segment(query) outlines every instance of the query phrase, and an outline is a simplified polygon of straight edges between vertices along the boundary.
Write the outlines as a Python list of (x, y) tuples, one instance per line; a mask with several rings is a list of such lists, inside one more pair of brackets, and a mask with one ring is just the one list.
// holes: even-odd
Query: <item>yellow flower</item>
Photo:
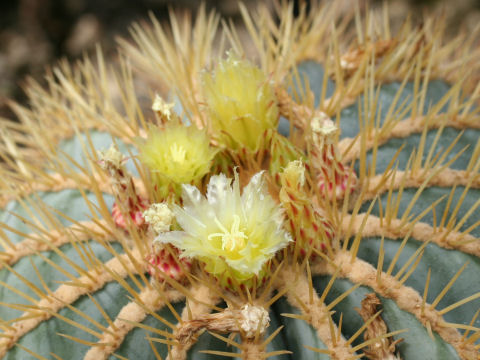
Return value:
[(259, 141), (266, 129), (276, 129), (279, 116), (274, 90), (264, 73), (258, 68), (245, 60), (240, 60), (230, 53), (227, 59), (220, 62), (213, 74), (205, 73), (203, 77), (203, 90), (206, 102), (209, 110), (211, 130), (221, 143), (235, 149), (244, 146), (251, 150), (258, 150)]
[(170, 243), (182, 250), (182, 256), (196, 258), (205, 263), (208, 272), (220, 278), (224, 276), (232, 276), (241, 283), (259, 275), (268, 261), (274, 256), (277, 251), (285, 247), (291, 240), (290, 235), (282, 228), (283, 220), (283, 214), (280, 208), (266, 190), (261, 171), (253, 176), (249, 184), (240, 192), (238, 175), (233, 183), (223, 174), (213, 176), (208, 186), (206, 198), (202, 196), (198, 189), (189, 185), (183, 185), (183, 195), (184, 207), (174, 206), (173, 211), (179, 224), (184, 231), (174, 231), (161, 234), (156, 238), (155, 242)]
[(175, 185), (186, 183), (191, 183), (201, 179), (210, 169), (215, 152), (209, 145), (209, 140), (205, 131), (200, 130), (194, 126), (185, 126), (182, 124), (168, 123), (165, 128), (151, 127), (148, 131), (146, 141), (140, 145), (140, 159), (151, 170), (160, 186), (167, 187), (172, 184)]

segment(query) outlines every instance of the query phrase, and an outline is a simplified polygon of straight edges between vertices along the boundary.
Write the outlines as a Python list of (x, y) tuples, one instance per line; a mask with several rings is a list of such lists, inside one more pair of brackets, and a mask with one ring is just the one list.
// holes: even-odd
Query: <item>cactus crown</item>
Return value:
[[(106, 64), (99, 50), (95, 63), (87, 58), (75, 67), (61, 63), (48, 78), (48, 91), (33, 82), (27, 89), (31, 106), (12, 105), (21, 124), (1, 119), (0, 141), (0, 244), (1, 323), (0, 356), (7, 358), (139, 358), (199, 359), (229, 356), (247, 359), (281, 358), (293, 352), (302, 358), (369, 359), (478, 358), (479, 270), (480, 147), (478, 30), (446, 39), (442, 19), (426, 18), (419, 28), (408, 19), (399, 29), (391, 30), (388, 7), (364, 11), (350, 9), (347, 2), (337, 1), (324, 5), (313, 3), (309, 13), (304, 6), (294, 18), (292, 4), (277, 5), (275, 15), (261, 7), (254, 15), (241, 6), (244, 21), (255, 50), (249, 61), (235, 26), (218, 27), (219, 17), (201, 10), (195, 23), (172, 16), (170, 32), (153, 19), (153, 26), (132, 26), (133, 42), (121, 40), (124, 57), (114, 64)], [(153, 109), (141, 109), (135, 78), (146, 80), (164, 95), (153, 100)], [(176, 103), (165, 103), (167, 93)]]

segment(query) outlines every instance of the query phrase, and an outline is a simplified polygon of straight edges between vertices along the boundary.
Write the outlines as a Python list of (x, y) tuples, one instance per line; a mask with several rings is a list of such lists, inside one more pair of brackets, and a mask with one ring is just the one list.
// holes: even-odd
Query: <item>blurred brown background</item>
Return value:
[[(116, 0), (112, 1), (102, 0), (0, 0), (0, 116), (7, 117), (11, 115), (5, 105), (5, 98), (12, 98), (21, 102), (25, 101), (21, 85), (27, 74), (40, 81), (47, 66), (55, 63), (57, 59), (65, 57), (72, 60), (92, 51), (97, 42), (101, 43), (104, 50), (109, 54), (114, 54), (116, 36), (128, 36), (128, 27), (134, 21), (147, 18), (149, 9), (162, 21), (167, 21), (169, 7), (176, 11), (188, 10), (195, 13), (201, 2), (196, 0)], [(480, 0), (425, 0), (421, 1), (407, 0), (389, 0), (391, 11), (399, 21), (410, 11), (415, 14), (441, 7), (450, 15), (451, 28), (463, 26), (470, 27), (480, 24)], [(224, 16), (240, 23), (240, 16), (238, 10), (238, 0), (204, 0), (207, 9), (215, 9)], [(255, 6), (256, 0), (244, 0), (247, 6)], [(295, 7), (302, 1), (296, 0)], [(372, 1), (375, 5), (381, 1)]]

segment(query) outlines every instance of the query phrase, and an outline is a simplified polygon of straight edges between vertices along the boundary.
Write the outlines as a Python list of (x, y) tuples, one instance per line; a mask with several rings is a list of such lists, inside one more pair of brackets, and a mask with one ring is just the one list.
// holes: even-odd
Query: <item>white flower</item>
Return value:
[(251, 338), (255, 337), (256, 333), (263, 334), (266, 330), (269, 325), (270, 321), (269, 314), (263, 307), (246, 304), (241, 310), (241, 315), (240, 328), (244, 331), (247, 338)]
[(155, 231), (159, 234), (164, 232), (169, 231), (174, 218), (173, 212), (171, 211), (166, 203), (155, 203), (150, 206), (143, 214), (145, 221), (151, 225)]
[(174, 106), (174, 103), (169, 103), (165, 102), (163, 98), (157, 94), (156, 93), (154, 101), (152, 105), (152, 110), (156, 111), (160, 113), (165, 116), (168, 120), (170, 120), (171, 114), (171, 110)]
[(112, 144), (108, 150), (103, 150), (99, 151), (100, 163), (102, 167), (105, 167), (112, 166), (117, 169), (119, 169), (122, 165), (124, 158), (123, 154)]
[(265, 189), (262, 172), (253, 176), (249, 184), (240, 192), (238, 175), (233, 183), (223, 173), (212, 177), (208, 186), (206, 198), (202, 196), (198, 189), (190, 185), (183, 185), (183, 197), (184, 207), (175, 206), (173, 210), (178, 222), (184, 231), (176, 231), (160, 234), (154, 242), (170, 243), (182, 250), (182, 256), (196, 258), (206, 264), (206, 271), (219, 276), (226, 272), (240, 281), (247, 280), (260, 273), (266, 262), (274, 256), (277, 251), (285, 247), (291, 239), (290, 235), (282, 229), (283, 216), (279, 207)]

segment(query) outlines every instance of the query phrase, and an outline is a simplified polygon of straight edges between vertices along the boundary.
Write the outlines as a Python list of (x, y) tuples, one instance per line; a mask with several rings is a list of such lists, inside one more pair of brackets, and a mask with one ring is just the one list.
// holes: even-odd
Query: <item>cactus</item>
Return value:
[[(168, 31), (154, 19), (152, 26), (132, 26), (132, 40), (120, 40), (122, 51), (117, 63), (107, 65), (100, 50), (94, 60), (87, 58), (73, 67), (63, 62), (47, 76), (48, 90), (32, 81), (27, 88), (30, 106), (11, 105), (21, 123), (2, 120), (0, 147), (3, 161), (0, 168), (1, 308), (0, 356), (6, 359), (127, 359), (210, 359), (233, 357), (248, 359), (358, 359), (479, 359), (479, 270), (480, 142), (478, 40), (479, 30), (448, 37), (441, 18), (428, 17), (418, 26), (408, 19), (399, 29), (391, 30), (388, 7), (360, 12), (339, 1), (313, 5), (294, 18), (292, 4), (277, 5), (276, 15), (263, 8), (252, 14), (240, 6), (253, 48), (247, 50), (233, 24), (219, 29), (219, 16), (201, 11), (194, 22), (172, 16)], [(150, 84), (153, 107), (146, 110), (137, 84)]]

